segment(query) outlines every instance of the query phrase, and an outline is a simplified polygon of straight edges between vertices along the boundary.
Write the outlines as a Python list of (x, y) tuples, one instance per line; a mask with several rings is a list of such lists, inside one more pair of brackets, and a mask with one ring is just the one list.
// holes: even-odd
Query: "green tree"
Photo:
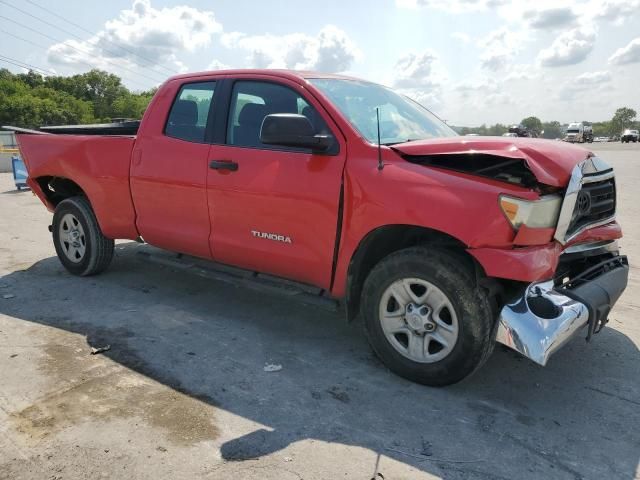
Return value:
[(121, 80), (118, 76), (96, 69), (94, 69), (86, 73), (69, 77), (47, 77), (46, 81), (46, 85), (58, 90), (64, 91), (77, 98), (91, 102), (93, 104), (94, 114), (97, 120), (108, 120), (112, 115), (112, 107), (117, 98), (130, 92), (122, 85)]
[(563, 133), (562, 125), (557, 121), (551, 121), (547, 122), (542, 122), (542, 129), (544, 132), (542, 135), (543, 138), (551, 139), (560, 138), (562, 137)]
[(116, 117), (123, 118), (141, 118), (156, 90), (155, 88), (144, 92), (136, 93), (128, 90), (117, 76), (97, 70), (69, 77), (55, 76), (44, 77), (34, 72), (15, 74), (6, 69), (0, 69), (0, 123), (32, 128), (44, 125), (94, 123), (109, 120)]
[(621, 134), (625, 128), (629, 128), (631, 126), (637, 115), (637, 113), (634, 109), (626, 107), (622, 107), (617, 109), (611, 121), (612, 126), (616, 134)]
[(595, 122), (592, 124), (594, 136), (610, 136), (615, 135), (614, 129), (613, 125), (611, 121), (604, 121), (602, 122)]
[(141, 94), (136, 94), (126, 93), (116, 98), (112, 105), (110, 112), (110, 118), (117, 118), (140, 119), (144, 113), (152, 97), (151, 95), (145, 93)]
[(44, 77), (30, 69), (29, 72), (25, 74), (18, 74), (17, 76), (19, 80), (31, 87), (34, 88), (44, 85)]
[(542, 123), (540, 119), (534, 116), (530, 116), (522, 120), (520, 123), (522, 125), (529, 130), (539, 135), (543, 128)]

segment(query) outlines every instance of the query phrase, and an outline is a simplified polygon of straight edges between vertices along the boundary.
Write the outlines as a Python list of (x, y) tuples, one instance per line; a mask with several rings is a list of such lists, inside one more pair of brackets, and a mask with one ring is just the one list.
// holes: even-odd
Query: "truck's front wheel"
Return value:
[(374, 351), (387, 367), (397, 374), (415, 382), (435, 386), (442, 386), (457, 382), (469, 375), (483, 364), (492, 352), (495, 341), (494, 329), (495, 321), (489, 298), (485, 291), (476, 285), (473, 269), (464, 260), (446, 250), (421, 247), (413, 247), (390, 254), (374, 267), (365, 282), (363, 293), (363, 304), (365, 323), (370, 343)]
[(114, 249), (114, 241), (104, 236), (99, 226), (94, 213), (87, 199), (79, 196), (66, 199), (59, 203), (55, 210), (52, 227), (53, 241), (58, 256), (62, 264), (70, 273), (81, 276), (87, 276), (100, 273), (108, 267), (113, 257)]

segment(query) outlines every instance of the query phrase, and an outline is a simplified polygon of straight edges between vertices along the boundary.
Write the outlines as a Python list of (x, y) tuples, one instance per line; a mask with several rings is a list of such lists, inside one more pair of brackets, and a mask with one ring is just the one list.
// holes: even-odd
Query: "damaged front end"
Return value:
[(518, 192), (500, 194), (498, 200), (501, 209), (514, 232), (510, 247), (479, 246), (467, 250), (482, 266), (487, 276), (512, 282), (502, 298), (505, 303), (498, 316), (497, 341), (508, 346), (541, 365), (545, 365), (551, 355), (572, 338), (582, 333), (588, 340), (607, 323), (610, 310), (626, 288), (629, 270), (627, 258), (619, 254), (617, 239), (622, 233), (615, 222), (616, 188), (613, 169), (597, 156), (565, 143), (527, 140), (510, 143), (500, 139), (489, 139), (455, 144), (443, 141), (438, 144), (414, 142), (393, 147), (409, 162), (486, 178), (527, 189), (538, 194), (538, 199), (520, 198)]
[[(562, 256), (581, 255), (579, 259), (561, 259), (559, 271), (566, 273), (571, 272), (572, 277), (562, 275), (552, 280), (528, 285), (519, 297), (504, 306), (498, 320), (497, 341), (517, 351), (537, 363), (544, 366), (550, 356), (572, 338), (587, 327), (585, 334), (587, 341), (607, 323), (609, 312), (627, 286), (628, 264), (626, 256), (618, 255), (617, 241), (595, 246), (575, 253), (570, 250)], [(581, 265), (592, 265), (581, 271)]]
[[(497, 341), (510, 347), (539, 364), (545, 365), (550, 355), (585, 328), (587, 341), (607, 324), (609, 312), (627, 286), (629, 270), (627, 257), (619, 255), (617, 240), (601, 241), (587, 243), (577, 243), (563, 250), (553, 279), (528, 285), (520, 295), (502, 309), (498, 322)], [(597, 157), (592, 156), (574, 167), (562, 204), (554, 237), (560, 245), (568, 244), (585, 230), (612, 222), (615, 216), (615, 182), (613, 170)]]
[(510, 158), (499, 155), (477, 152), (479, 153), (457, 153), (426, 155), (403, 155), (404, 159), (412, 163), (470, 174), (528, 188), (538, 187), (539, 183), (535, 176), (522, 158)]

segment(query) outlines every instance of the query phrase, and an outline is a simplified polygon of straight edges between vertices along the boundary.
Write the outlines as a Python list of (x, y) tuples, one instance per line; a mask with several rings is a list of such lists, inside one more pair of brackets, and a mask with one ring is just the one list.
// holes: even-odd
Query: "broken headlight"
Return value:
[(506, 217), (514, 228), (518, 229), (523, 224), (530, 228), (554, 228), (557, 224), (558, 218), (563, 199), (561, 195), (552, 194), (543, 196), (537, 200), (531, 201), (505, 195), (499, 196), (499, 204)]

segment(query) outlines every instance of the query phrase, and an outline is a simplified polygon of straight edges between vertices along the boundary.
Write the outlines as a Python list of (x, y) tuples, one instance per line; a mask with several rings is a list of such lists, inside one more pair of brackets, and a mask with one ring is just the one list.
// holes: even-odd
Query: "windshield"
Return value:
[(570, 133), (579, 133), (579, 130), (575, 129), (571, 129), (566, 132)]
[(364, 81), (340, 79), (310, 79), (309, 81), (326, 95), (357, 130), (370, 142), (375, 144), (378, 140), (377, 129), (376, 109), (379, 109), (380, 125), (380, 142), (387, 145), (414, 140), (457, 136), (457, 133), (426, 109), (417, 103), (383, 86)]

